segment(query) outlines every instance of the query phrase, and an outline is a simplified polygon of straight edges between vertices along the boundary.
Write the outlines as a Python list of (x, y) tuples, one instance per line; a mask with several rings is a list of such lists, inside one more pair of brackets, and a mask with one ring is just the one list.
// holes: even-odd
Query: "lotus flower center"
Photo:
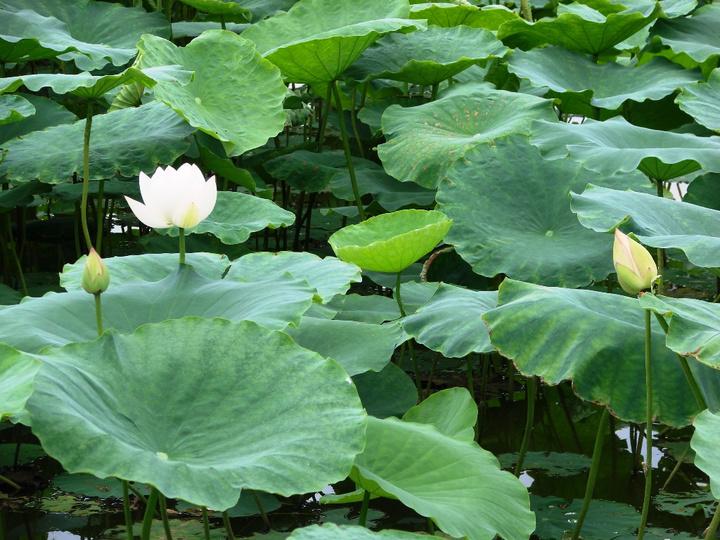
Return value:
[(158, 458), (164, 461), (167, 461), (169, 457), (165, 452), (161, 452), (157, 451), (156, 454)]
[(554, 236), (554, 231), (552, 230), (548, 230), (545, 234), (546, 237), (550, 237)]

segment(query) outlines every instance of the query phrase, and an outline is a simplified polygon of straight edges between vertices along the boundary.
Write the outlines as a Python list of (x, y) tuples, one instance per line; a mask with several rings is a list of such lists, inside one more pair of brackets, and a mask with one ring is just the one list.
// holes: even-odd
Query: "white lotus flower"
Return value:
[(142, 203), (126, 196), (126, 200), (136, 217), (148, 227), (161, 229), (175, 226), (184, 229), (192, 228), (205, 219), (212, 211), (216, 203), (217, 193), (215, 177), (211, 177), (206, 181), (200, 169), (194, 164), (185, 163), (176, 170), (171, 165), (164, 169), (159, 166), (151, 178), (142, 172), (139, 176), (140, 191), (143, 199)]

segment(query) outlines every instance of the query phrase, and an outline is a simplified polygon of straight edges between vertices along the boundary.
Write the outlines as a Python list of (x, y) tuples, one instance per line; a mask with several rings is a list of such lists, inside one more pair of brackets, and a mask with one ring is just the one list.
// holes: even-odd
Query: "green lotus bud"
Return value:
[(103, 292), (108, 288), (110, 281), (110, 275), (102, 259), (92, 247), (87, 257), (85, 263), (82, 280), (82, 286), (85, 291), (91, 294), (98, 294)]
[(654, 282), (658, 277), (658, 272), (656, 264), (652, 256), (646, 248), (616, 228), (613, 249), (613, 261), (619, 283), (623, 290), (629, 294), (636, 295), (641, 291), (651, 289)]

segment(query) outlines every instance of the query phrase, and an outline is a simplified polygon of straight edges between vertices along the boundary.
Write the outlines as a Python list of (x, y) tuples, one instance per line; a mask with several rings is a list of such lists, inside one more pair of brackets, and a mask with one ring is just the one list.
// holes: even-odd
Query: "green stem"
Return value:
[(12, 487), (17, 490), (21, 490), (21, 486), (16, 483), (10, 479), (3, 475), (0, 475), (0, 482), (2, 482)]
[(144, 515), (142, 526), (141, 540), (149, 540), (153, 518), (158, 499), (159, 493), (157, 489), (153, 487), (147, 502)]
[(83, 146), (83, 179), (81, 201), (80, 209), (81, 213), (81, 223), (83, 234), (88, 252), (93, 247), (88, 225), (87, 216), (88, 196), (90, 177), (90, 169), (89, 158), (91, 130), (92, 126), (93, 110), (92, 102), (88, 102), (84, 131)]
[(604, 408), (598, 427), (593, 450), (591, 466), (587, 480), (585, 493), (581, 510), (578, 516), (577, 522), (572, 536), (572, 540), (578, 540), (591, 502), (598, 473), (603, 449), (603, 438), (607, 426), (609, 415), (608, 409)]
[(222, 514), (223, 518), (223, 522), (226, 530), (226, 535), (228, 539), (229, 540), (235, 540), (235, 538), (230, 521), (229, 515), (227, 511), (224, 511)]
[(167, 511), (167, 505), (166, 498), (161, 493), (159, 496), (159, 502), (161, 517), (165, 534), (166, 540), (172, 540), (172, 535), (169, 522)]
[(684, 460), (688, 454), (691, 449), (689, 443), (688, 445), (678, 458), (674, 467), (670, 474), (667, 478), (660, 490), (663, 491), (667, 488), (670, 483), (679, 470)]
[(395, 299), (399, 308), (400, 313), (401, 317), (405, 317), (406, 313), (404, 307), (401, 296), (401, 279), (402, 275), (399, 271), (396, 276)]
[(101, 179), (99, 182), (97, 199), (96, 218), (96, 240), (95, 247), (98, 254), (102, 254), (101, 250), (102, 246), (104, 227), (104, 201), (104, 187), (105, 181)]
[(529, 0), (520, 0), (520, 10), (522, 18), (532, 23), (532, 13)]
[(364, 489), (363, 499), (361, 504), (360, 515), (359, 513), (358, 524), (359, 526), (366, 527), (368, 510), (369, 506), (370, 496), (370, 492)]
[(19, 256), (16, 247), (10, 219), (10, 213), (5, 213), (5, 225), (7, 237), (9, 244), (9, 248), (15, 264), (18, 278), (24, 296), (29, 296), (27, 285)]
[(439, 83), (436, 83), (432, 85), (431, 92), (431, 99), (432, 101), (436, 100), (438, 93), (439, 87)]
[(129, 495), (129, 491), (128, 482), (125, 480), (122, 481), (123, 497), (123, 509), (126, 531), (127, 540), (134, 540), (133, 522), (130, 508)]
[(537, 379), (534, 377), (530, 377), (527, 381), (527, 406), (526, 421), (520, 451), (518, 457), (518, 461), (516, 465), (514, 473), (516, 476), (520, 476), (525, 457), (527, 453), (532, 430), (534, 423), (535, 404), (537, 393)]
[(99, 336), (104, 332), (103, 325), (102, 307), (101, 294), (103, 293), (94, 293), (95, 303), (95, 310), (97, 331)]
[(646, 456), (644, 465), (645, 477), (645, 485), (641, 521), (638, 533), (638, 540), (642, 540), (644, 536), (649, 510), (652, 486), (652, 424), (653, 418), (652, 385), (651, 340), (652, 336), (651, 331), (651, 310), (645, 310), (645, 367), (646, 401)]
[(351, 182), (353, 194), (361, 222), (365, 220), (365, 212), (360, 195), (349, 143), (348, 135), (344, 117), (342, 103), (338, 84), (336, 80), (332, 84), (332, 90), (334, 95), (337, 111), (339, 124), (345, 157)]
[(357, 93), (355, 88), (352, 89), (351, 104), (351, 125), (354, 136), (355, 137), (359, 153), (361, 158), (365, 158), (364, 151), (357, 124), (356, 115), (356, 95)]
[(185, 233), (184, 228), (179, 228), (179, 264), (181, 265), (185, 264), (186, 256), (186, 250)]
[(705, 536), (705, 540), (715, 540), (717, 531), (720, 524), (720, 502), (716, 508), (713, 518), (706, 532)]
[(210, 540), (209, 519), (208, 515), (208, 511), (206, 507), (202, 507), (202, 513), (204, 532), (204, 539), (206, 540)]
[(263, 507), (261, 502), (256, 492), (252, 492), (253, 497), (254, 501), (264, 523), (269, 530), (273, 530), (271, 524), (267, 514)]

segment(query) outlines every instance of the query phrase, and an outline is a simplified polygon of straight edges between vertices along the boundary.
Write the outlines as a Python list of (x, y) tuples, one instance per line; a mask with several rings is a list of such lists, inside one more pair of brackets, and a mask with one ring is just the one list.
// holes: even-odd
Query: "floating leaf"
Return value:
[(385, 418), (391, 416), (400, 416), (417, 403), (418, 392), (414, 382), (400, 367), (391, 362), (386, 365), (380, 372), (370, 371), (352, 377), (355, 383), (363, 405), (369, 414), (378, 418)]
[(362, 281), (360, 269), (356, 266), (339, 260), (333, 257), (321, 258), (311, 253), (305, 252), (301, 253), (285, 251), (276, 253), (262, 252), (248, 254), (234, 261), (227, 274), (226, 279), (246, 282), (263, 281), (288, 274), (294, 278), (304, 280), (317, 290), (318, 295), (324, 303), (331, 300), (333, 296), (345, 294), (353, 283)]
[(388, 174), (402, 181), (413, 181), (422, 186), (430, 188), (436, 187), (452, 164), (464, 157), (468, 151), (514, 133), (529, 134), (532, 121), (536, 119), (555, 119), (550, 102), (530, 95), (479, 87), (466, 91), (449, 92), (439, 99), (421, 106), (405, 108), (395, 105), (388, 107), (383, 115), (382, 125), (387, 141), (378, 147), (378, 154)]
[(548, 47), (526, 51), (515, 51), (508, 61), (508, 70), (521, 78), (529, 80), (532, 86), (538, 88), (546, 87), (557, 93), (585, 94), (582, 98), (588, 101), (592, 106), (607, 109), (618, 109), (627, 99), (639, 102), (647, 100), (658, 100), (697, 80), (700, 74), (688, 71), (661, 58), (656, 58), (647, 63), (633, 67), (623, 66), (614, 62), (599, 64), (593, 62), (589, 56), (579, 54), (557, 47)]
[[(591, 466), (591, 459), (584, 455), (564, 452), (563, 453), (551, 452), (531, 452), (525, 454), (523, 464), (523, 469), (532, 471), (537, 470), (541, 471), (546, 475), (559, 477), (572, 476), (585, 473)], [(496, 456), (504, 469), (511, 469), (517, 463), (518, 457), (518, 453), (509, 453)]]
[[(570, 209), (569, 192), (584, 188), (589, 181), (602, 182), (612, 186), (640, 188), (649, 184), (641, 174), (604, 175), (590, 171), (571, 159), (547, 160), (522, 137), (499, 140), (494, 145), (477, 148), (448, 172), (447, 180), (440, 185), (437, 196), (438, 208), (447, 214), (455, 223), (446, 240), (478, 274), (489, 277), (502, 273), (510, 277), (549, 285), (580, 286), (603, 279), (612, 271), (612, 239), (607, 235), (601, 235), (584, 229)], [(477, 215), (484, 215), (486, 219), (477, 219)]]
[[(634, 534), (639, 523), (640, 515), (631, 505), (599, 499), (593, 499), (588, 511), (582, 530), (582, 537), (586, 540), (605, 540), (609, 537), (618, 538), (623, 534)], [(537, 522), (536, 535), (544, 540), (563, 540), (567, 533), (574, 531), (582, 505), (583, 500), (574, 500), (570, 501), (555, 497), (542, 497), (534, 496), (531, 498), (533, 509), (536, 514)]]
[[(238, 502), (235, 506), (227, 510), (228, 517), (233, 518), (254, 516), (260, 514), (260, 510), (258, 507), (258, 500), (264, 512), (267, 513), (274, 511), (280, 508), (281, 504), (277, 497), (271, 494), (247, 489), (241, 492)], [(201, 517), (202, 513), (202, 509), (192, 505), (183, 501), (176, 502), (176, 510), (180, 512), (192, 514)], [(218, 518), (222, 518), (222, 513), (218, 512), (211, 512), (210, 514)]]
[(452, 221), (439, 211), (411, 210), (400, 210), (392, 213), (378, 215), (358, 224), (345, 227), (331, 235), (328, 241), (339, 258), (353, 263), (366, 270), (391, 273), (399, 273), (431, 251), (444, 237), (452, 225)]
[[(224, 280), (213, 280), (199, 275), (189, 265), (155, 283), (137, 282), (111, 287), (102, 295), (104, 327), (128, 333), (143, 324), (188, 316), (221, 317), (235, 321), (250, 320), (272, 329), (283, 329), (290, 323), (297, 323), (302, 315), (311, 305), (314, 292), (305, 282), (295, 280), (243, 283)], [(0, 309), (0, 341), (25, 351), (37, 351), (48, 345), (60, 345), (91, 340), (97, 335), (93, 297), (81, 290), (65, 293), (49, 293), (44, 297), (27, 299), (20, 304)]]
[(588, 120), (582, 125), (573, 125), (561, 122), (538, 121), (534, 125), (532, 143), (540, 148), (547, 159), (556, 159), (568, 156), (582, 163), (588, 168), (606, 174), (612, 174), (618, 171), (628, 172), (637, 168), (653, 179), (665, 181), (703, 168), (709, 171), (720, 172), (720, 137), (701, 137), (688, 133), (676, 133), (645, 128), (632, 125), (620, 116), (603, 122)]
[(694, 464), (702, 471), (710, 477), (710, 485), (712, 493), (715, 499), (720, 499), (720, 444), (718, 444), (718, 434), (720, 434), (720, 415), (707, 410), (705, 410), (697, 416), (694, 422), (695, 431), (691, 440), (691, 446), (696, 454)]
[(388, 529), (377, 532), (374, 532), (362, 526), (352, 525), (343, 525), (339, 526), (332, 523), (326, 523), (322, 525), (316, 525), (295, 529), (287, 540), (371, 540), (375, 539), (384, 540), (427, 540), (428, 536), (424, 535), (407, 532)]
[(155, 34), (169, 38), (170, 26), (162, 13), (149, 13), (141, 8), (129, 8), (116, 3), (99, 2), (88, 0), (2, 0), (0, 4), (0, 61), (7, 63), (25, 62), (58, 56), (62, 60), (72, 60), (83, 71), (97, 70), (110, 63), (118, 67), (126, 64), (137, 55), (136, 43), (143, 34)]
[(660, 248), (676, 248), (682, 250), (691, 262), (698, 266), (710, 268), (720, 267), (720, 211), (647, 194), (616, 190), (591, 185), (581, 194), (572, 193), (572, 208), (582, 225), (596, 231), (608, 232), (622, 226), (623, 231), (635, 233), (639, 241), (645, 245)]
[(108, 334), (95, 341), (47, 351), (44, 362), (35, 379), (35, 390), (28, 403), (34, 431), (46, 450), (69, 472), (86, 471), (100, 477), (112, 476), (153, 485), (166, 495), (220, 511), (235, 506), (242, 488), (256, 489), (286, 496), (318, 490), (347, 476), (356, 454), (363, 448), (365, 415), (356, 392), (343, 370), (335, 363), (295, 345), (287, 336), (249, 322), (233, 323), (219, 319), (187, 318), (145, 326), (128, 335)]
[[(642, 304), (635, 298), (600, 292), (545, 287), (506, 279), (499, 290), (499, 307), (482, 316), (489, 326), (492, 343), (502, 355), (512, 359), (522, 374), (541, 376), (547, 384), (555, 385), (564, 380), (572, 380), (574, 390), (582, 399), (609, 407), (615, 415), (624, 420), (641, 423), (645, 415), (644, 325)], [(675, 354), (665, 347), (665, 334), (658, 324), (653, 320), (652, 337), (653, 375), (653, 416), (665, 425), (682, 426), (689, 425), (699, 409)], [(717, 371), (698, 365), (697, 378), (716, 381), (720, 376)]]
[(361, 3), (350, 0), (302, 0), (291, 7), (287, 13), (282, 13), (253, 25), (242, 34), (255, 43), (258, 51), (280, 68), (286, 78), (291, 81), (314, 84), (334, 81), (375, 41), (384, 34), (397, 31), (409, 31), (422, 26), (420, 22), (407, 19), (409, 12), (408, 0), (367, 0)]
[(20, 95), (0, 95), (0, 126), (17, 122), (34, 115), (36, 111), (32, 103)]
[(652, 498), (655, 505), (659, 510), (676, 515), (691, 517), (697, 513), (700, 512), (708, 516), (713, 505), (716, 501), (712, 494), (707, 491), (692, 491), (694, 492), (676, 493), (661, 492)]
[(497, 458), (473, 443), (457, 440), (442, 434), (432, 426), (402, 421), (392, 418), (381, 420), (368, 416), (367, 441), (364, 452), (357, 457), (355, 466), (361, 478), (361, 485), (371, 491), (380, 489), (395, 496), (404, 504), (422, 515), (433, 519), (440, 529), (454, 537), (466, 537), (470, 540), (490, 540), (497, 535), (506, 538), (527, 538), (535, 527), (535, 519), (529, 508), (528, 493), (519, 480), (509, 473), (500, 470)]
[[(178, 266), (178, 255), (174, 253), (163, 253), (159, 254), (150, 254), (109, 257), (103, 259), (111, 278), (111, 282), (113, 287), (136, 282), (155, 282), (160, 281), (177, 272)], [(187, 253), (186, 258), (186, 264), (190, 265), (197, 274), (209, 279), (220, 280), (230, 264), (228, 256), (212, 253)], [(60, 274), (60, 285), (68, 291), (80, 290), (86, 257), (85, 254), (74, 263), (64, 265), (63, 270)]]
[[(198, 234), (209, 233), (225, 244), (234, 245), (247, 241), (251, 234), (269, 227), (274, 229), (291, 225), (295, 219), (295, 215), (279, 206), (270, 200), (238, 192), (220, 191), (217, 195), (217, 203), (209, 216), (195, 227), (186, 231), (187, 234)], [(179, 233), (178, 228), (171, 228), (160, 231), (173, 237), (177, 237)]]
[[(122, 482), (115, 478), (109, 478), (101, 479), (89, 474), (80, 473), (74, 474), (64, 473), (53, 478), (52, 485), (56, 488), (67, 493), (104, 499), (109, 498), (123, 498), (123, 493)], [(148, 490), (143, 486), (132, 486), (143, 494), (147, 494)]]
[(404, 421), (413, 422), (432, 425), (442, 433), (457, 440), (471, 442), (475, 440), (474, 428), (477, 422), (478, 409), (474, 400), (466, 388), (456, 387), (435, 392), (419, 404), (408, 410), (403, 416)]
[(720, 132), (720, 68), (716, 68), (711, 74), (707, 82), (699, 82), (684, 86), (675, 101), (680, 107), (684, 111), (689, 114), (700, 124), (716, 132)]
[[(447, 79), (473, 65), (483, 64), (492, 57), (502, 57), (508, 50), (489, 30), (460, 26), (455, 28), (432, 27), (424, 31), (418, 31), (407, 34), (391, 34), (382, 38), (372, 47), (367, 49), (350, 69), (350, 74), (359, 80), (388, 79), (402, 81), (422, 85), (436, 84)], [(441, 48), (436, 47), (438, 43), (444, 44)]]
[(147, 67), (175, 64), (194, 72), (194, 78), (188, 85), (170, 81), (159, 81), (153, 89), (156, 98), (170, 106), (192, 126), (220, 140), (229, 156), (240, 155), (246, 151), (260, 146), (283, 129), (285, 121), (283, 106), (286, 90), (278, 70), (269, 62), (261, 58), (250, 41), (229, 31), (208, 30), (184, 47), (177, 47), (171, 42), (155, 36), (144, 36), (138, 45), (142, 55), (140, 66)]
[(433, 296), (413, 314), (403, 319), (402, 324), (405, 331), (419, 343), (449, 358), (464, 357), (472, 352), (485, 353), (493, 350), (486, 327), (481, 318), (482, 314), (497, 306), (497, 291), (474, 291), (453, 285), (442, 283)]
[[(171, 163), (189, 148), (188, 137), (194, 130), (169, 108), (157, 101), (135, 108), (127, 108), (97, 116), (93, 121), (91, 135), (90, 162), (91, 179), (96, 180), (111, 178), (118, 174), (127, 177), (135, 176), (141, 171), (152, 171), (160, 164)], [(27, 182), (37, 179), (45, 183), (56, 184), (70, 181), (73, 174), (82, 172), (82, 144), (85, 121), (81, 120), (71, 124), (59, 125), (5, 142), (1, 146), (7, 150), (7, 157), (0, 165), (0, 174), (15, 182)]]

